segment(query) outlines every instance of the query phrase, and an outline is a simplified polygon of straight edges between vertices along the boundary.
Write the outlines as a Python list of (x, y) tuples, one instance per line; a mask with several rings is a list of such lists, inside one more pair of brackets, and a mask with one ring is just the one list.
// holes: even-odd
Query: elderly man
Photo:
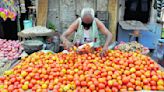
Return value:
[[(94, 42), (100, 46), (100, 39), (99, 32), (100, 32), (106, 36), (106, 40), (104, 45), (103, 48), (102, 52), (103, 54), (106, 50), (107, 52), (108, 47), (111, 42), (112, 38), (112, 34), (111, 33), (104, 25), (99, 19), (95, 18), (94, 11), (92, 8), (84, 8), (81, 12), (81, 17), (79, 18), (71, 24), (67, 31), (66, 31), (62, 34), (61, 38), (63, 42), (65, 47), (68, 49), (73, 46), (73, 44), (80, 43), (80, 44), (84, 44), (90, 42)], [(75, 36), (73, 42), (73, 43), (70, 42), (67, 38), (67, 37), (73, 33), (75, 32)]]

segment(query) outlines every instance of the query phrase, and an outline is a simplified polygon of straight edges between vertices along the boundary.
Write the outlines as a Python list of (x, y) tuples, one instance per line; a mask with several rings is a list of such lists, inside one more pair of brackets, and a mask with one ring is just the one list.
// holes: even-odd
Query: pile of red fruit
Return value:
[(139, 54), (132, 52), (122, 52), (118, 50), (111, 50), (107, 52), (106, 57), (99, 57), (100, 51), (80, 55), (76, 53), (72, 53), (66, 54), (62, 53), (54, 54), (50, 54), (41, 52), (35, 53), (21, 60), (23, 61), (11, 70), (7, 71), (4, 75), (0, 77), (0, 92), (22, 92), (28, 90), (32, 90), (32, 92), (48, 92), (50, 89), (54, 92), (118, 92), (147, 90), (164, 90), (164, 72), (160, 70), (157, 64), (149, 57)]

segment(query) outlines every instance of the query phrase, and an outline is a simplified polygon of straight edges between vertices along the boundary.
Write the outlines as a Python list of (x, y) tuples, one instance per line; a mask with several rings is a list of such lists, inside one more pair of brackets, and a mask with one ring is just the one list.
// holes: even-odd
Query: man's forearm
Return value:
[(62, 35), (61, 38), (62, 42), (65, 43), (69, 41), (66, 36)]
[(104, 47), (107, 47), (111, 44), (112, 40), (112, 35), (110, 34), (108, 34), (106, 38), (106, 43), (105, 41)]

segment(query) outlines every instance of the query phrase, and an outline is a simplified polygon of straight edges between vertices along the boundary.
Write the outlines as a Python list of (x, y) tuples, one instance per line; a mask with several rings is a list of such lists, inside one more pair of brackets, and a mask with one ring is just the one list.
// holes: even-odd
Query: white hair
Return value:
[(83, 8), (81, 12), (81, 18), (82, 18), (86, 15), (91, 15), (92, 19), (93, 18), (95, 17), (94, 10), (91, 8)]

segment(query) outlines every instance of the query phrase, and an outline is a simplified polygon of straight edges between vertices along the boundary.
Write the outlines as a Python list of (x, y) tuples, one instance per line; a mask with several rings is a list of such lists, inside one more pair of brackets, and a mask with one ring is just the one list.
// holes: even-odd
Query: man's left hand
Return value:
[(108, 47), (103, 47), (103, 48), (100, 54), (101, 57), (105, 56), (106, 52), (108, 51)]

